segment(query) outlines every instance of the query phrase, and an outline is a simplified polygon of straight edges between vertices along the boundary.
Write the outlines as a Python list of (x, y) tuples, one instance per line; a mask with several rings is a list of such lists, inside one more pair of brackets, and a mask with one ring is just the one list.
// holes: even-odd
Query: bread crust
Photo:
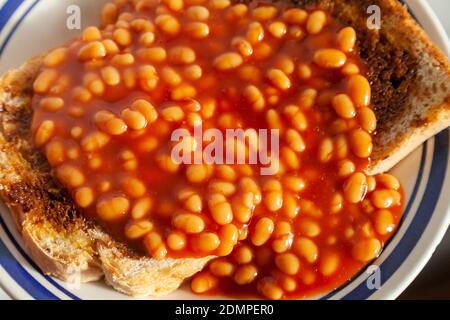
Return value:
[[(214, 257), (210, 256), (200, 259), (167, 259), (162, 261), (140, 256), (124, 245), (114, 240), (98, 226), (82, 217), (64, 190), (52, 177), (50, 168), (44, 157), (33, 147), (30, 130), (32, 83), (41, 65), (43, 55), (30, 60), (19, 69), (8, 72), (0, 81), (0, 196), (9, 208), (23, 237), (24, 243), (33, 259), (43, 272), (63, 280), (87, 282), (99, 279), (104, 275), (107, 282), (120, 292), (135, 296), (159, 295), (168, 293), (176, 289), (184, 279), (199, 271)], [(358, 43), (361, 57), (366, 61), (373, 92), (374, 108), (380, 123), (374, 142), (374, 153), (368, 173), (376, 173), (388, 170), (424, 141), (450, 125), (450, 69), (448, 60), (432, 43), (403, 7), (396, 0), (294, 0), (293, 3), (303, 6), (318, 5), (330, 11), (339, 21), (354, 26), (360, 36)], [(374, 4), (379, 5), (382, 11), (382, 30), (368, 30), (365, 25), (366, 18), (365, 7)]]

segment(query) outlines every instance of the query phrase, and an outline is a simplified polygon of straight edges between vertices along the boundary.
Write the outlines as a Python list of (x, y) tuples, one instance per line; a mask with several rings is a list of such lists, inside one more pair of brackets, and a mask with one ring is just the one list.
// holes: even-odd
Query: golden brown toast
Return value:
[[(33, 147), (30, 129), (32, 114), (30, 103), (32, 95), (32, 83), (41, 65), (42, 55), (30, 60), (21, 67), (6, 74), (0, 81), (0, 192), (4, 201), (10, 209), (23, 236), (24, 242), (34, 260), (44, 272), (69, 282), (80, 272), (82, 282), (97, 280), (105, 275), (106, 281), (119, 291), (135, 296), (158, 295), (168, 293), (178, 288), (182, 281), (202, 269), (213, 256), (197, 259), (166, 259), (161, 261), (138, 255), (126, 246), (114, 240), (92, 221), (85, 220), (78, 211), (67, 193), (52, 176), (46, 159)], [(378, 173), (389, 169), (427, 139), (450, 125), (450, 66), (448, 60), (430, 41), (397, 0), (293, 0), (299, 6), (319, 5), (331, 12), (334, 17), (357, 30), (359, 37), (358, 45), (361, 56), (366, 63), (373, 91), (372, 97), (379, 125), (374, 142), (374, 151), (369, 173)], [(380, 30), (369, 30), (366, 25), (366, 8), (374, 4), (380, 5), (382, 13), (382, 25)]]

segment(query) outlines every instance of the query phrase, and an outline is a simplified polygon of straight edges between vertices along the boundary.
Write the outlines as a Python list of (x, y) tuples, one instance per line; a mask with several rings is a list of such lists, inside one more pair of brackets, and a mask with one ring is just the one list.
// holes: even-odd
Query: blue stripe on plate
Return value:
[(17, 0), (15, 1), (7, 1), (4, 5), (0, 10), (0, 33), (4, 27), (7, 23), (12, 15), (23, 2), (25, 0)]
[[(3, 228), (6, 234), (15, 247), (19, 252), (34, 269), (37, 270), (42, 273), (40, 269), (24, 250), (22, 248), (19, 244), (6, 225), (4, 221), (0, 215), (0, 224)], [(80, 300), (81, 299), (74, 295), (56, 282), (53, 278), (49, 276), (43, 275), (45, 279), (58, 289), (71, 298), (76, 300)], [(44, 289), (46, 288), (42, 286)]]
[[(12, 36), (16, 30), (25, 18), (31, 11), (36, 5), (40, 0), (35, 0), (33, 4), (28, 8), (24, 14), (16, 23), (11, 31), (7, 36), (0, 48), (0, 57), (10, 40)], [(15, 1), (8, 1), (6, 5), (11, 2), (17, 3), (21, 3), (24, 1), (22, 0), (19, 0)], [(8, 12), (9, 14), (8, 21), (9, 19), (13, 13), (14, 12)], [(14, 9), (16, 10), (18, 6)], [(0, 27), (0, 33), (1, 31), (2, 27), (1, 29)], [(4, 6), (2, 9), (3, 10)]]
[(45, 288), (23, 268), (9, 251), (4, 244), (0, 238), (0, 264), (5, 270), (14, 280), (17, 284), (30, 294), (33, 298), (37, 299), (54, 300), (59, 300), (59, 298)]

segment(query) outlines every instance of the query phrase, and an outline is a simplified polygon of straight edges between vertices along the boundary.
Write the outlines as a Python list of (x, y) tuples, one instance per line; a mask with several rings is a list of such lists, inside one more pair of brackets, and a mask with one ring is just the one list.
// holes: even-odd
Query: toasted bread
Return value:
[[(24, 242), (34, 260), (44, 272), (66, 281), (73, 281), (75, 275), (84, 282), (98, 279), (104, 275), (107, 282), (120, 291), (133, 296), (161, 295), (175, 290), (183, 280), (200, 270), (214, 257), (157, 260), (138, 255), (126, 246), (114, 240), (93, 222), (82, 217), (67, 193), (53, 178), (47, 160), (33, 147), (30, 130), (32, 112), (30, 105), (33, 81), (40, 68), (42, 55), (30, 60), (21, 67), (6, 74), (0, 81), (0, 195), (11, 211), (22, 234)], [(301, 6), (320, 5), (345, 24), (353, 25), (359, 34), (358, 45), (361, 57), (366, 61), (373, 92), (373, 102), (379, 124), (374, 143), (374, 153), (368, 172), (378, 173), (389, 169), (424, 141), (450, 125), (450, 66), (445, 57), (430, 41), (399, 2), (392, 0), (293, 0), (294, 4)], [(382, 29), (369, 31), (366, 26), (366, 7), (374, 4), (380, 5), (382, 15)]]

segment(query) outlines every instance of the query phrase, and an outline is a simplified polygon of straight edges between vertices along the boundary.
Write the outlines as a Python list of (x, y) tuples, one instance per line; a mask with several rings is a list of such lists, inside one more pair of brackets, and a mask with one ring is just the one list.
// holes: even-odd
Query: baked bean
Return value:
[(268, 29), (269, 32), (273, 37), (278, 38), (282, 38), (287, 32), (287, 27), (283, 22), (277, 21), (269, 24)]
[(138, 111), (132, 110), (130, 108), (126, 108), (121, 112), (121, 116), (127, 125), (129, 127), (134, 130), (140, 130), (144, 129), (147, 125), (147, 121), (144, 116), (143, 114)]
[(133, 219), (138, 220), (136, 219), (141, 219), (148, 215), (153, 206), (153, 200), (149, 197), (144, 197), (139, 199), (138, 199), (133, 206), (131, 211), (131, 215)]
[(294, 192), (300, 192), (305, 189), (305, 182), (302, 178), (294, 176), (286, 176), (286, 174), (283, 178), (283, 186), (284, 186), (288, 189)]
[(47, 98), (43, 98), (40, 102), (40, 107), (44, 110), (50, 112), (54, 112), (59, 110), (63, 108), (64, 104), (64, 100), (60, 98), (56, 97), (45, 97)]
[(375, 238), (370, 238), (368, 239), (363, 239), (354, 244), (352, 251), (352, 255), (355, 259), (365, 263), (377, 258), (381, 250), (381, 244), (379, 240)]
[(165, 49), (161, 47), (154, 47), (150, 48), (140, 49), (137, 53), (140, 59), (141, 59), (146, 62), (153, 63), (161, 63), (165, 61), (167, 57), (167, 54)]
[(238, 21), (246, 16), (246, 15), (248, 11), (248, 6), (244, 4), (240, 3), (236, 4), (235, 4), (229, 8), (227, 10), (225, 14), (225, 19), (231, 22)]
[(268, 128), (273, 129), (277, 129), (281, 131), (283, 128), (283, 126), (281, 118), (278, 112), (275, 109), (271, 109), (266, 112), (266, 120), (268, 124)]
[(285, 134), (285, 137), (286, 141), (291, 149), (295, 151), (300, 153), (305, 151), (306, 147), (305, 143), (301, 135), (296, 130), (292, 129), (288, 129)]
[(239, 264), (246, 264), (251, 262), (253, 258), (253, 253), (252, 249), (248, 246), (247, 245), (243, 245), (234, 250), (233, 255), (234, 260)]
[(214, 233), (210, 232), (205, 232), (207, 233), (201, 233), (197, 235), (192, 236), (190, 243), (193, 250), (199, 252), (209, 253), (215, 250), (219, 247), (220, 244), (220, 240), (218, 236)]
[(356, 156), (361, 158), (365, 158), (369, 157), (372, 153), (373, 148), (372, 139), (369, 133), (361, 129), (354, 129), (348, 133), (348, 140), (352, 151)]
[(59, 65), (63, 63), (65, 60), (67, 56), (67, 52), (68, 52), (67, 48), (58, 48), (53, 50), (48, 54), (46, 55), (43, 61), (44, 65), (47, 67), (54, 67)]
[(306, 64), (299, 64), (297, 68), (297, 74), (300, 80), (306, 80), (310, 79), (312, 75), (312, 71), (310, 67)]
[(183, 9), (184, 5), (184, 1), (182, 0), (163, 0), (162, 2), (167, 5), (167, 7), (171, 9), (173, 11), (179, 11)]
[(322, 257), (319, 263), (319, 269), (321, 273), (325, 276), (330, 276), (336, 272), (339, 266), (340, 262), (340, 258), (338, 254), (336, 253), (331, 252), (327, 252), (322, 255)]
[(115, 42), (119, 45), (123, 47), (127, 47), (128, 46), (133, 42), (133, 38), (131, 33), (127, 29), (121, 28), (117, 28), (113, 33), (113, 38)]
[(127, 131), (127, 126), (125, 122), (121, 119), (117, 118), (115, 115), (108, 111), (104, 110), (97, 112), (94, 116), (94, 120), (98, 128), (107, 133), (113, 135), (121, 135)]
[(232, 183), (218, 180), (214, 180), (209, 183), (208, 187), (209, 191), (213, 193), (217, 193), (221, 194), (225, 196), (230, 196), (236, 192), (236, 188), (234, 184)]
[(292, 9), (285, 10), (283, 14), (283, 19), (286, 23), (293, 24), (303, 25), (306, 21), (308, 17), (308, 13), (305, 10), (297, 8), (290, 8)]
[(120, 74), (117, 69), (111, 66), (106, 67), (102, 68), (101, 73), (103, 79), (106, 84), (110, 86), (115, 86), (119, 84), (121, 79), (120, 78)]
[(51, 120), (44, 120), (40, 125), (36, 131), (35, 135), (35, 139), (34, 139), (36, 146), (40, 147), (41, 146), (48, 142), (54, 133), (55, 129), (55, 123)]
[(249, 24), (246, 36), (246, 39), (253, 45), (260, 43), (264, 38), (264, 29), (262, 25), (258, 22), (253, 22)]
[(191, 22), (187, 24), (186, 23), (185, 30), (189, 36), (195, 39), (202, 39), (206, 38), (210, 34), (210, 30), (209, 26), (205, 23), (201, 22)]
[(188, 47), (184, 46), (176, 46), (170, 49), (168, 54), (170, 62), (177, 64), (189, 64), (194, 62), (196, 58), (196, 54), (194, 50)]
[(247, 81), (253, 83), (259, 83), (262, 77), (261, 72), (259, 69), (252, 65), (247, 64), (242, 66), (237, 70), (238, 74), (242, 80)]
[(302, 91), (299, 96), (298, 103), (299, 107), (306, 109), (313, 107), (316, 102), (316, 99), (318, 94), (317, 90), (313, 89), (314, 88), (310, 88)]
[(125, 54), (117, 54), (112, 57), (111, 62), (113, 65), (120, 66), (128, 66), (133, 64), (135, 60), (134, 61), (134, 56), (128, 53), (123, 53)]
[(277, 14), (278, 10), (275, 8), (276, 7), (263, 5), (253, 9), (252, 14), (253, 17), (257, 20), (261, 21), (265, 21), (273, 19)]
[(219, 56), (215, 59), (213, 63), (214, 67), (218, 69), (219, 70), (224, 71), (234, 69), (241, 65), (243, 61), (242, 57), (239, 54), (231, 52), (229, 53), (225, 53)]
[(139, 43), (143, 45), (148, 47), (152, 45), (154, 43), (155, 39), (155, 35), (154, 33), (149, 31), (150, 32), (146, 32), (140, 35), (139, 39)]
[(156, 25), (161, 31), (170, 36), (174, 36), (178, 34), (180, 32), (181, 26), (179, 22), (176, 18), (169, 14), (162, 14), (158, 16), (154, 20)]
[(56, 166), (64, 162), (65, 158), (65, 151), (63, 143), (61, 141), (54, 139), (52, 139), (45, 147), (45, 153), (48, 161), (51, 166)]
[(302, 27), (296, 25), (288, 27), (288, 31), (287, 34), (290, 39), (296, 40), (300, 41), (306, 37), (306, 34)]
[(178, 251), (185, 249), (185, 248), (187, 244), (187, 239), (185, 234), (181, 233), (182, 232), (173, 231), (168, 235), (167, 240), (167, 245), (171, 250)]
[(308, 218), (304, 218), (298, 221), (298, 227), (300, 234), (301, 234), (307, 237), (316, 237), (321, 233), (321, 229), (318, 223)]
[(157, 156), (157, 157), (156, 161), (160, 168), (169, 173), (177, 173), (180, 168), (180, 163), (175, 162), (171, 155), (165, 152), (160, 152)]
[(395, 190), (399, 190), (400, 188), (400, 183), (397, 178), (390, 174), (380, 174), (375, 177), (377, 183), (381, 184), (382, 185), (387, 188)]
[(231, 4), (230, 0), (209, 0), (209, 5), (211, 9), (220, 10), (222, 10), (230, 6)]
[(167, 250), (163, 242), (162, 238), (160, 234), (154, 231), (151, 231), (144, 236), (144, 240), (143, 241), (146, 248), (150, 255), (157, 259), (163, 259), (167, 254)]
[(338, 173), (339, 177), (344, 178), (345, 178), (354, 173), (356, 169), (355, 165), (352, 161), (348, 160), (343, 160), (339, 162), (338, 167)]
[(360, 123), (362, 128), (368, 132), (371, 133), (375, 131), (377, 125), (376, 116), (372, 109), (371, 109), (367, 107), (360, 107), (357, 112), (359, 121)]
[(393, 216), (391, 212), (387, 210), (379, 210), (375, 213), (374, 218), (374, 227), (378, 234), (382, 235), (386, 235), (390, 233), (392, 233), (395, 228), (395, 224)]
[(287, 147), (282, 147), (281, 150), (281, 157), (283, 161), (283, 164), (289, 169), (294, 170), (298, 170), (300, 166), (300, 162), (298, 157), (297, 155), (291, 148)]
[(297, 274), (300, 269), (300, 262), (299, 260), (294, 254), (290, 253), (281, 253), (283, 254), (278, 254), (275, 258), (275, 263), (278, 268), (283, 272), (289, 275), (293, 275)]
[(366, 194), (368, 189), (366, 176), (360, 172), (356, 172), (349, 177), (345, 182), (343, 188), (345, 200), (351, 203), (356, 203), (361, 202)]
[(195, 98), (197, 94), (197, 92), (196, 88), (190, 85), (183, 83), (173, 89), (171, 93), (171, 98), (176, 101), (178, 101)]
[(291, 86), (291, 82), (284, 72), (278, 69), (269, 69), (267, 73), (267, 77), (272, 84), (279, 89), (284, 91), (289, 89)]
[(265, 244), (269, 239), (274, 229), (274, 221), (267, 217), (263, 217), (265, 218), (262, 218), (256, 223), (254, 232), (251, 235), (251, 239), (252, 243), (256, 246), (261, 246)]
[(161, 110), (160, 114), (163, 119), (169, 122), (179, 122), (183, 120), (185, 115), (184, 112), (180, 106), (179, 106), (173, 105), (175, 106), (168, 106)]
[(146, 120), (150, 123), (152, 123), (156, 121), (158, 116), (154, 106), (149, 102), (143, 99), (136, 99), (132, 104), (130, 108), (132, 110), (133, 110), (137, 111), (143, 115)]
[(208, 272), (202, 271), (204, 272), (197, 273), (194, 277), (191, 282), (191, 290), (196, 293), (204, 293), (212, 289), (216, 286), (217, 286), (218, 282), (217, 278)]
[(248, 41), (241, 37), (237, 37), (233, 38), (231, 43), (232, 47), (236, 49), (243, 57), (250, 57), (253, 53), (253, 48), (251, 44)]
[(208, 206), (212, 216), (216, 223), (222, 225), (229, 224), (233, 218), (233, 214), (230, 203), (229, 203), (224, 195), (217, 193), (211, 195), (208, 200)]
[(197, 5), (198, 6), (193, 6), (189, 7), (186, 11), (186, 16), (191, 19), (193, 20), (204, 21), (208, 19), (209, 17), (209, 11), (206, 7)]
[(221, 258), (214, 260), (209, 266), (210, 272), (214, 275), (220, 277), (226, 277), (230, 276), (234, 273), (235, 269), (235, 266), (225, 258)]
[(281, 236), (273, 240), (272, 244), (272, 248), (274, 252), (279, 253), (283, 253), (287, 251), (291, 248), (293, 240), (293, 234), (289, 233)]
[(77, 204), (79, 206), (82, 208), (86, 208), (90, 206), (94, 201), (95, 197), (94, 193), (92, 189), (88, 187), (82, 187), (78, 189), (77, 189), (74, 197)]
[(140, 238), (144, 236), (148, 233), (153, 230), (153, 223), (147, 220), (143, 220), (139, 221), (129, 221), (125, 227), (125, 235), (130, 239), (136, 239)]
[(197, 80), (201, 78), (203, 74), (203, 72), (202, 68), (198, 65), (194, 64), (186, 67), (183, 72), (183, 74), (187, 79), (192, 80)]
[(365, 107), (369, 106), (371, 99), (371, 89), (370, 85), (368, 81), (364, 76), (359, 75), (355, 75), (350, 77), (348, 84), (348, 88), (349, 94), (353, 101), (357, 107)]
[(198, 165), (193, 164), (195, 165), (189, 165), (186, 170), (186, 176), (188, 180), (192, 183), (200, 183), (204, 181), (209, 178), (210, 174), (210, 172), (207, 165), (198, 164)]
[(370, 198), (374, 206), (380, 209), (384, 209), (399, 205), (401, 198), (401, 196), (399, 192), (394, 190), (382, 189), (378, 189), (380, 190), (376, 190), (372, 193)]
[(103, 6), (101, 13), (101, 18), (103, 25), (106, 25), (115, 23), (117, 19), (118, 15), (118, 8), (115, 4), (111, 3), (108, 3)]
[(284, 293), (282, 289), (278, 286), (276, 280), (270, 277), (266, 277), (258, 281), (257, 289), (263, 296), (273, 300), (278, 300), (282, 298)]
[(283, 213), (285, 216), (293, 219), (294, 218), (298, 215), (300, 208), (297, 199), (293, 196), (289, 194), (285, 194), (283, 200)]
[(308, 122), (304, 113), (300, 110), (298, 106), (292, 105), (288, 106), (284, 108), (284, 113), (290, 120), (295, 129), (301, 132), (306, 130), (308, 127)]
[(317, 261), (319, 254), (319, 250), (316, 244), (311, 240), (307, 238), (303, 237), (299, 237), (294, 241), (293, 248), (294, 252), (300, 257), (302, 257), (307, 261), (310, 263), (314, 263)]
[(204, 221), (201, 217), (194, 214), (188, 213), (183, 213), (176, 215), (172, 220), (173, 225), (178, 229), (183, 231), (188, 234), (196, 234), (200, 233), (204, 230), (205, 226), (205, 222)]
[(102, 35), (100, 31), (97, 27), (93, 26), (90, 26), (83, 30), (82, 35), (82, 40), (86, 42), (97, 41), (95, 40), (100, 40), (102, 39)]
[(103, 197), (97, 201), (96, 207), (96, 211), (98, 215), (102, 220), (107, 221), (112, 221), (121, 219), (125, 217), (128, 212), (130, 206), (130, 202), (126, 197), (122, 196), (110, 196), (106, 197)]
[(239, 235), (239, 231), (237, 227), (235, 225), (231, 224), (228, 224), (221, 226), (219, 232), (219, 237), (221, 241), (219, 246), (216, 251), (217, 256), (226, 256), (230, 254), (233, 250), (235, 245), (237, 244)]
[(92, 99), (92, 95), (88, 89), (81, 87), (75, 87), (72, 91), (72, 95), (74, 100), (85, 103), (90, 101)]
[(143, 33), (152, 32), (156, 31), (155, 30), (155, 26), (152, 22), (147, 19), (141, 18), (136, 18), (138, 19), (133, 19), (130, 24), (131, 28), (135, 31)]
[(86, 61), (96, 59), (100, 59), (106, 56), (107, 52), (105, 47), (103, 43), (98, 41), (94, 41), (85, 45), (79, 50), (78, 54), (78, 58), (82, 61)]
[(377, 184), (376, 179), (372, 176), (368, 176), (367, 179), (368, 188), (368, 192), (371, 192), (375, 190)]
[(346, 55), (343, 52), (336, 49), (319, 49), (314, 55), (314, 62), (319, 66), (323, 68), (329, 69), (338, 68), (342, 67), (345, 63), (347, 59)]
[(339, 49), (343, 51), (344, 52), (351, 52), (353, 49), (355, 45), (356, 41), (356, 31), (351, 27), (347, 27), (340, 30), (337, 35), (337, 42)]
[(337, 114), (341, 117), (345, 119), (350, 119), (356, 116), (356, 111), (352, 101), (348, 95), (344, 94), (339, 94), (333, 98), (332, 103), (334, 109)]
[(348, 60), (347, 62), (341, 69), (341, 73), (344, 75), (349, 76), (356, 75), (360, 73), (360, 69), (359, 68), (356, 64), (352, 63), (348, 63), (350, 62)]
[(33, 84), (33, 88), (35, 93), (42, 94), (47, 93), (49, 90), (51, 86), (56, 80), (58, 76), (58, 74), (56, 70), (50, 69), (46, 69), (40, 73), (35, 80)]
[(220, 165), (216, 167), (215, 175), (216, 173), (217, 177), (227, 181), (234, 182), (237, 178), (238, 177), (236, 172), (231, 165)]
[(325, 26), (327, 22), (327, 17), (325, 13), (325, 12), (319, 10), (311, 13), (308, 17), (306, 24), (306, 28), (309, 34), (317, 34), (321, 32)]
[(321, 142), (319, 146), (318, 158), (320, 162), (325, 163), (327, 163), (332, 159), (334, 146), (333, 147), (333, 142), (330, 138), (326, 138), (321, 141)]
[(258, 274), (258, 271), (256, 267), (252, 264), (246, 264), (248, 265), (243, 265), (237, 268), (237, 269), (233, 277), (235, 282), (240, 285), (243, 285), (248, 284), (254, 281)]

